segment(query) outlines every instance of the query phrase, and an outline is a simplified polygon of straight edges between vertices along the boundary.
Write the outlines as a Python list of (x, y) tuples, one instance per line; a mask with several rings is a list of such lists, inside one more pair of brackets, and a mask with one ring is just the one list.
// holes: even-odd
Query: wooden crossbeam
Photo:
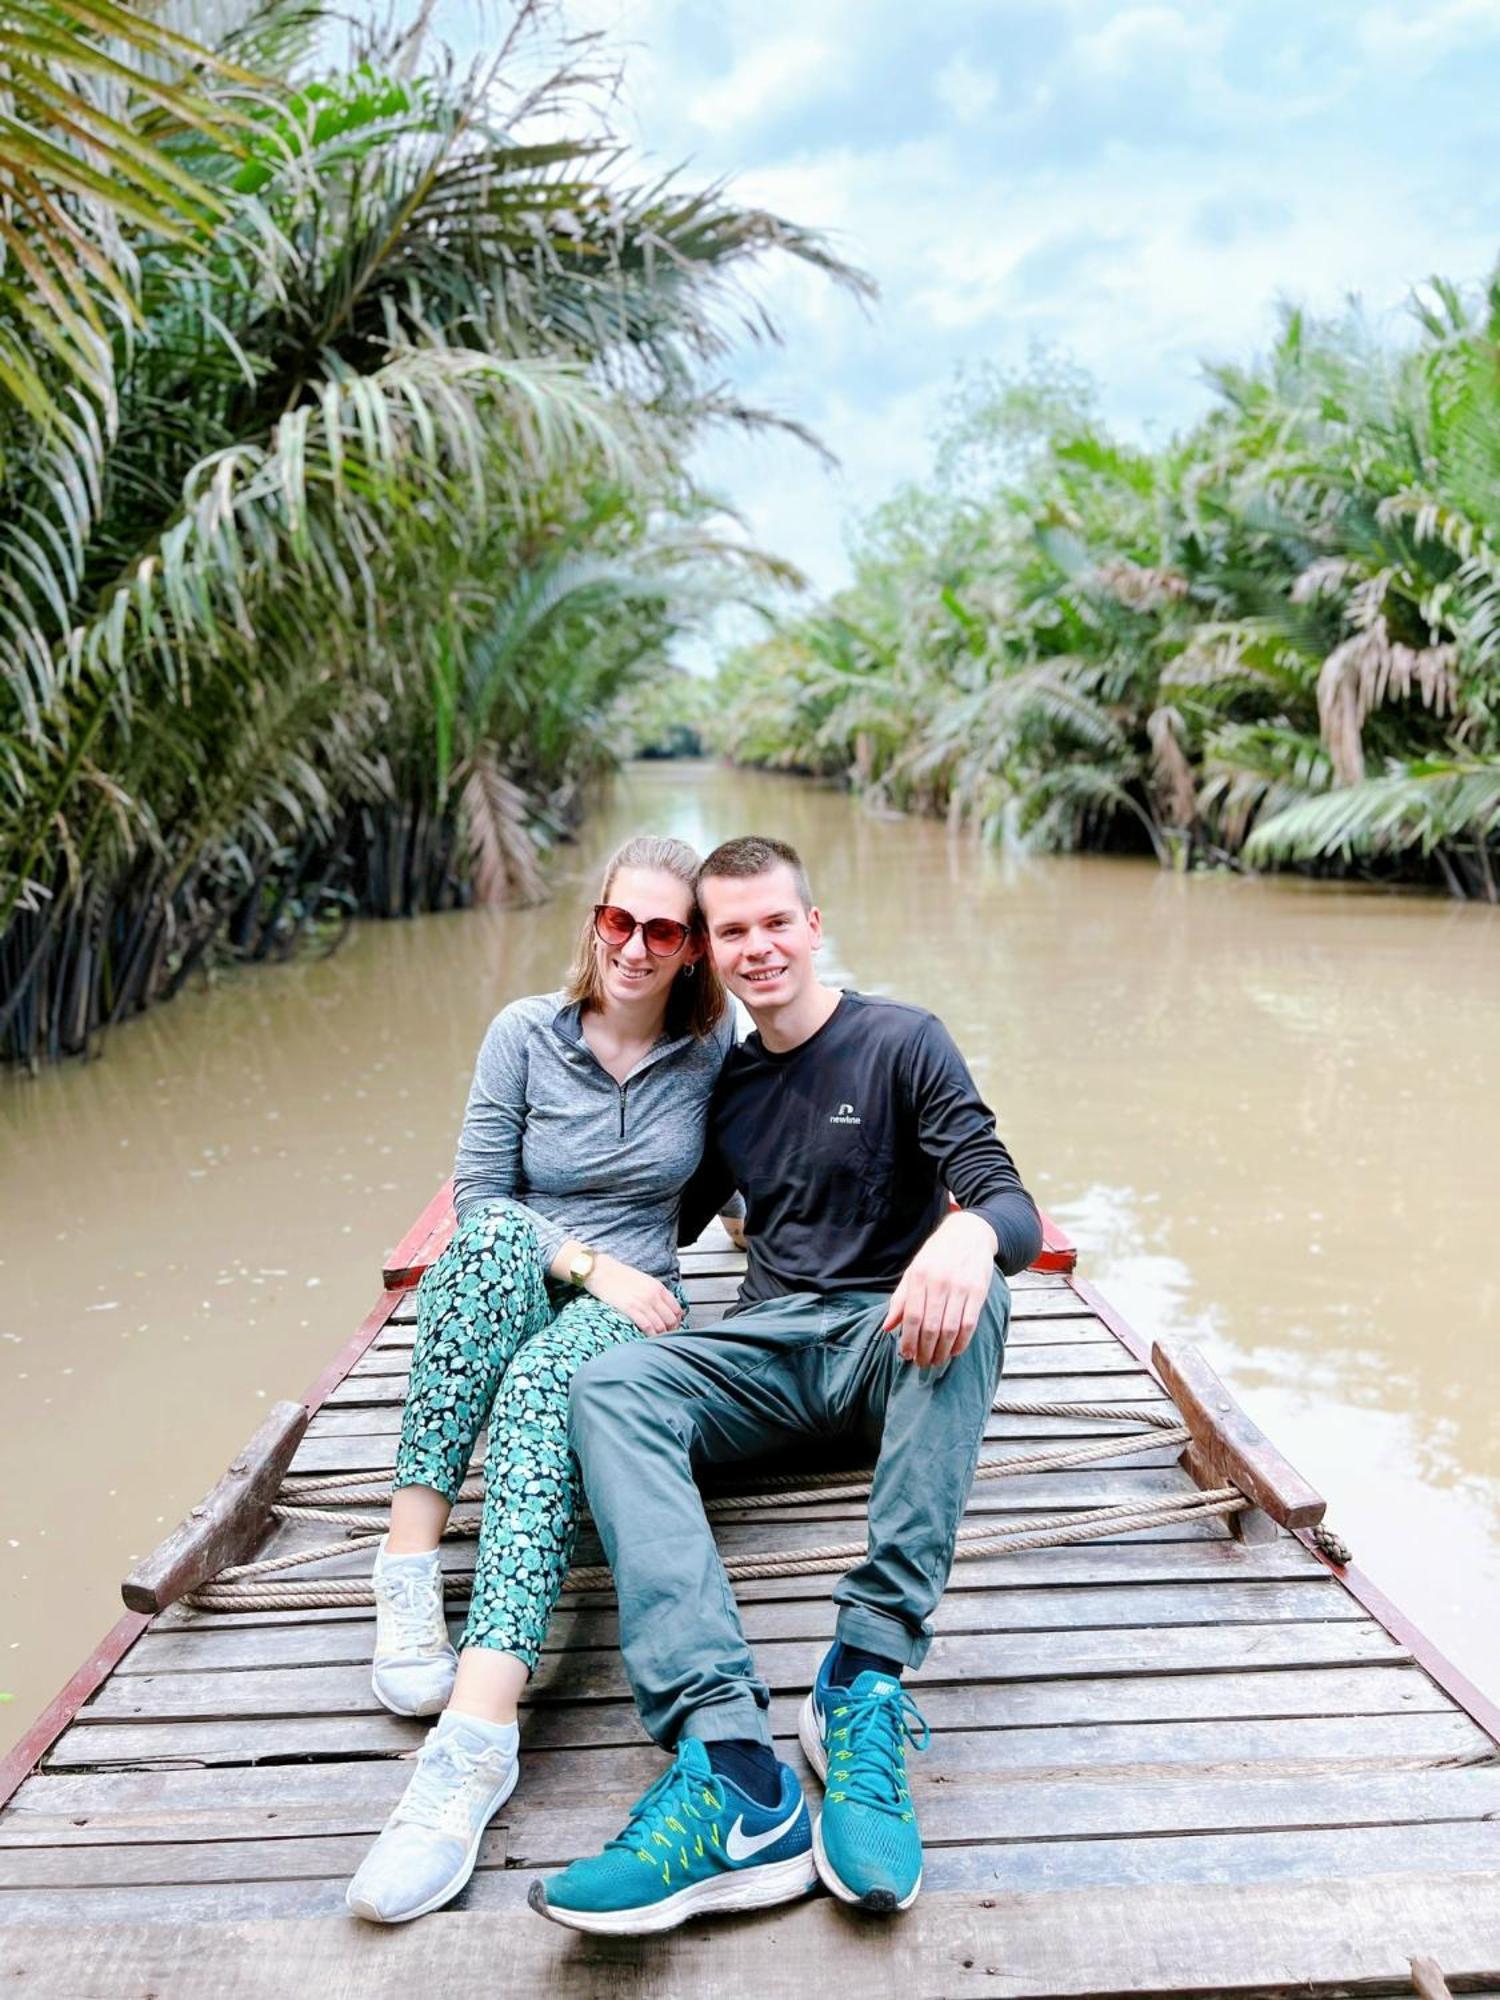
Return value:
[(1181, 1462), (1201, 1488), (1230, 1484), (1239, 1488), (1269, 1520), (1287, 1529), (1308, 1528), (1323, 1520), (1326, 1502), (1282, 1455), (1234, 1399), (1200, 1352), (1191, 1343), (1156, 1341), (1152, 1349), (1153, 1366), (1176, 1403), (1193, 1439)]
[(259, 1545), (271, 1521), (270, 1508), (287, 1469), (306, 1430), (310, 1413), (305, 1403), (278, 1402), (255, 1435), (211, 1491), (165, 1541), (133, 1569), (121, 1587), (124, 1603), (133, 1611), (156, 1613), (218, 1573), (223, 1567), (247, 1559)]

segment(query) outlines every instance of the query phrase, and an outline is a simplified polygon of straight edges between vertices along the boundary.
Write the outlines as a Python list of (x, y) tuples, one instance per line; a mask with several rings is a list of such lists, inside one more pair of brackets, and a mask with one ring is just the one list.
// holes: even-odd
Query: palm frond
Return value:
[(1250, 860), (1304, 860), (1414, 852), (1427, 856), (1446, 843), (1467, 840), (1485, 843), (1500, 829), (1500, 760), (1468, 763), (1433, 758), (1404, 765), (1381, 776), (1285, 808), (1257, 826), (1245, 845)]

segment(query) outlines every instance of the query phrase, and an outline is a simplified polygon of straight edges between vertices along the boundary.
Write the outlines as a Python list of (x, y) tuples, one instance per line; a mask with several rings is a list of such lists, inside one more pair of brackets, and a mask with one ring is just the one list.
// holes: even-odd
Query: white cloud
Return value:
[(933, 92), (938, 101), (962, 124), (974, 123), (992, 108), (998, 96), (998, 81), (992, 72), (976, 66), (965, 56), (955, 55), (939, 71), (933, 81)]
[(1388, 4), (1376, 7), (1361, 19), (1357, 29), (1358, 43), (1368, 55), (1378, 62), (1425, 67), (1457, 49), (1473, 48), (1500, 35), (1500, 0), (1430, 0), (1419, 9)]
[(1165, 61), (1214, 53), (1222, 42), (1223, 22), (1204, 9), (1192, 20), (1174, 8), (1152, 4), (1108, 11), (1100, 27), (1075, 35), (1070, 55), (1083, 67), (1108, 76), (1117, 76)]
[[(742, 348), (731, 371), (743, 395), (807, 421), (845, 461), (833, 476), (790, 441), (719, 437), (704, 446), (700, 469), (742, 506), (756, 538), (799, 561), (826, 588), (844, 577), (844, 519), (930, 467), (930, 429), (961, 359), (1019, 364), (1037, 337), (1068, 350), (1097, 374), (1106, 409), (1125, 432), (1184, 423), (1204, 404), (1199, 358), (1247, 357), (1268, 341), (1278, 297), (1334, 312), (1350, 291), (1386, 312), (1432, 270), (1471, 280), (1489, 268), (1500, 233), (1500, 200), (1481, 168), (1491, 148), (1485, 104), (1500, 100), (1500, 0), (1375, 0), (1335, 0), (1302, 16), (1269, 0), (1057, 0), (1048, 17), (988, 0), (945, 0), (915, 13), (900, 0), (717, 0), (713, 12), (682, 0), (568, 0), (568, 14), (632, 43), (624, 94), (629, 130), (658, 163), (691, 157), (690, 182), (729, 175), (731, 196), (833, 234), (835, 249), (876, 276), (884, 295), (869, 319), (822, 275), (784, 259), (769, 261), (753, 287), (788, 335), (785, 350)], [(1476, 60), (1446, 98), (1441, 57), (1471, 47)]]
[(796, 32), (760, 42), (746, 50), (730, 71), (689, 95), (685, 108), (693, 124), (721, 136), (741, 124), (754, 122), (771, 110), (780, 116), (817, 98), (839, 93), (848, 74), (834, 45), (819, 36)]

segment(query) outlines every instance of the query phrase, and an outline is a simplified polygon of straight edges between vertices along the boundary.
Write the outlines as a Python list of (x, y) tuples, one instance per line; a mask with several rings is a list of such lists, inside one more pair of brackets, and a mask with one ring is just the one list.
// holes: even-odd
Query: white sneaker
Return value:
[(371, 1685), (376, 1698), (391, 1712), (404, 1716), (422, 1716), (442, 1712), (451, 1696), (457, 1669), (457, 1656), (450, 1640), (444, 1613), (442, 1572), (437, 1552), (389, 1558), (384, 1539), (377, 1549), (372, 1579), (376, 1603), (377, 1633)]
[(512, 1792), (519, 1776), (516, 1749), (502, 1747), (458, 1716), (447, 1715), (427, 1737), (407, 1789), (347, 1890), (346, 1901), (353, 1913), (373, 1922), (396, 1923), (414, 1919), (448, 1902), (469, 1881), (487, 1823)]

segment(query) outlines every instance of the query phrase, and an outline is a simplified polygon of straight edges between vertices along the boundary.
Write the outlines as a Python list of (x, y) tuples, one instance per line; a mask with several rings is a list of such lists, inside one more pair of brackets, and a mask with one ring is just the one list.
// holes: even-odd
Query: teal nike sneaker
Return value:
[(824, 1807), (812, 1834), (818, 1875), (837, 1898), (870, 1911), (885, 1913), (910, 1907), (919, 1893), (922, 1874), (922, 1846), (907, 1782), (906, 1746), (925, 1749), (931, 1734), (914, 1701), (897, 1680), (875, 1672), (862, 1672), (848, 1689), (832, 1686), (827, 1677), (830, 1651), (799, 1716), (799, 1739), (807, 1758), (826, 1786)]
[(573, 1929), (603, 1934), (636, 1935), (668, 1930), (696, 1915), (759, 1908), (800, 1897), (816, 1886), (810, 1816), (795, 1772), (780, 1765), (781, 1793), (776, 1805), (764, 1808), (711, 1768), (705, 1744), (691, 1737), (680, 1740), (674, 1763), (638, 1801), (624, 1830), (597, 1855), (575, 1862), (555, 1877), (533, 1882), (527, 1899), (537, 1913)]

